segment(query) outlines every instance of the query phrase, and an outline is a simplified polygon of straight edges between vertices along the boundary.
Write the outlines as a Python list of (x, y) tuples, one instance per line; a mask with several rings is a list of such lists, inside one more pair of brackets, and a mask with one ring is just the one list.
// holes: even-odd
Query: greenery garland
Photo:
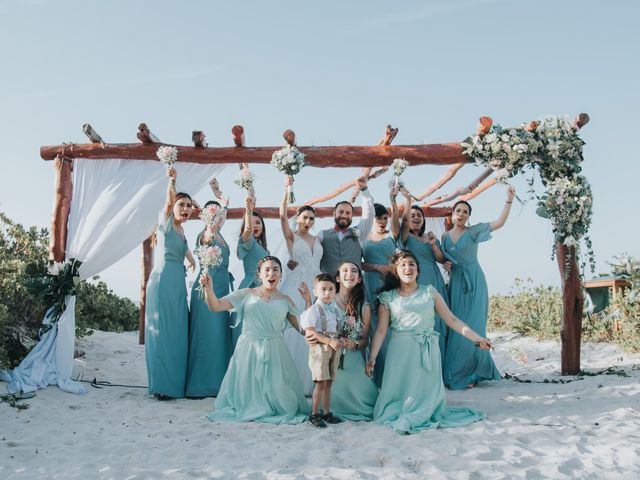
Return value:
[[(586, 245), (588, 261), (592, 271), (595, 271), (595, 259), (588, 233), (591, 224), (593, 199), (590, 185), (584, 176), (580, 175), (584, 142), (578, 135), (579, 128), (566, 117), (545, 117), (537, 121), (507, 129), (493, 124), (486, 133), (480, 132), (464, 140), (461, 144), (464, 154), (473, 159), (476, 163), (493, 169), (499, 182), (506, 183), (508, 179), (528, 168), (537, 169), (546, 192), (538, 197), (537, 214), (551, 221), (555, 241), (573, 249), (579, 254), (582, 241)], [(552, 259), (555, 254), (555, 248), (552, 249)]]

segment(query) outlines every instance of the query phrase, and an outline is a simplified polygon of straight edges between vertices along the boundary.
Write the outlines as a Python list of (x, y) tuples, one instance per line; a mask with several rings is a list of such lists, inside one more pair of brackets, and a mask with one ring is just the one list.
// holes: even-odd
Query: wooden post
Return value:
[[(561, 277), (563, 304), (563, 319), (561, 329), (561, 375), (577, 375), (580, 371), (580, 352), (582, 321), (584, 298), (581, 285), (579, 267), (577, 261), (575, 247), (568, 247), (557, 241), (556, 246), (556, 255)], [(568, 272), (566, 267), (571, 268)]]
[(146, 295), (146, 288), (149, 277), (153, 267), (153, 253), (155, 240), (154, 233), (143, 242), (142, 247), (143, 252), (141, 266), (141, 282), (140, 305), (139, 334), (139, 344), (144, 346), (145, 340), (145, 317)]
[(50, 237), (49, 259), (57, 262), (61, 262), (65, 260), (65, 255), (68, 227), (68, 220), (70, 209), (72, 193), (72, 176), (73, 160), (62, 155), (58, 155), (55, 159), (54, 164), (56, 170), (55, 187), (55, 196)]

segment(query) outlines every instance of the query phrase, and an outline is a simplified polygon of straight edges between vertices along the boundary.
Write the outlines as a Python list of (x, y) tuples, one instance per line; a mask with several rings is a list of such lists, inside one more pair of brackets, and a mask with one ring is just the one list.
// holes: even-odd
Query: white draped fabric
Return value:
[[(76, 159), (74, 163), (72, 200), (68, 224), (66, 259), (74, 258), (83, 262), (79, 270), (81, 279), (92, 277), (116, 262), (144, 241), (153, 231), (160, 211), (164, 205), (168, 181), (164, 165), (156, 161), (106, 160), (88, 160)], [(67, 307), (55, 327), (47, 332), (22, 362), (12, 371), (0, 372), (0, 379), (8, 382), (9, 393), (28, 392), (54, 384), (59, 386), (62, 390), (74, 393), (85, 393), (85, 388), (81, 384), (70, 379), (72, 373), (75, 335), (75, 296), (67, 296)], [(179, 162), (174, 165), (178, 173), (177, 190), (195, 194), (206, 185), (210, 177), (219, 173), (225, 165), (204, 165)], [(47, 315), (42, 323), (48, 323)]]

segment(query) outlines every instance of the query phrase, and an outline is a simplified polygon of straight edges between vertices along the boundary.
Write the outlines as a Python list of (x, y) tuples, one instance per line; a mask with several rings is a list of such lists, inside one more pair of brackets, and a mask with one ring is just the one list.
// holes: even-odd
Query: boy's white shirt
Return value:
[[(300, 324), (302, 328), (306, 328), (313, 327), (318, 332), (322, 332), (322, 317), (319, 311), (320, 308), (323, 308), (320, 301), (318, 299), (314, 304), (303, 312), (300, 318)], [(329, 305), (333, 306), (334, 310), (332, 311), (325, 310), (325, 313), (327, 324), (326, 332), (337, 332), (338, 324), (338, 307), (336, 302), (333, 300)]]

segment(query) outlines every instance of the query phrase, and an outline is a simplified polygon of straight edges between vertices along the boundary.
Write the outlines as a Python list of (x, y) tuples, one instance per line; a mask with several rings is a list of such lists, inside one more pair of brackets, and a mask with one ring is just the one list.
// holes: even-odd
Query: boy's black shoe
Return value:
[(327, 425), (323, 419), (322, 415), (318, 414), (314, 414), (309, 416), (309, 421), (313, 427), (318, 428), (325, 428), (328, 426)]
[(322, 418), (326, 423), (331, 424), (338, 424), (343, 422), (344, 420), (336, 416), (335, 416), (330, 412), (328, 412), (328, 413), (322, 416)]

